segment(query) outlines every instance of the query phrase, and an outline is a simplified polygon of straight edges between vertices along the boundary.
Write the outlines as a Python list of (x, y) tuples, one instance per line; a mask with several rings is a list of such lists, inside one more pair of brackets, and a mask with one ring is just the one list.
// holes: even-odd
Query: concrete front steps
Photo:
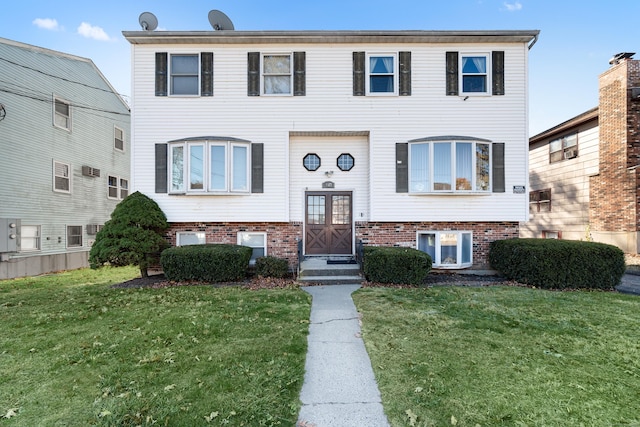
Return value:
[(360, 273), (360, 266), (353, 261), (353, 257), (340, 257), (320, 256), (316, 257), (308, 256), (300, 263), (300, 270), (298, 276), (298, 281), (304, 285), (305, 283), (312, 284), (332, 285), (343, 284), (361, 284), (363, 279)]

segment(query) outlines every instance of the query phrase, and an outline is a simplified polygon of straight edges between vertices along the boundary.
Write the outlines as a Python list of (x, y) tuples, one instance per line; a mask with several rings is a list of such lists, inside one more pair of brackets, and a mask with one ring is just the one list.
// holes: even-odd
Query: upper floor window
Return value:
[(397, 94), (397, 79), (396, 54), (369, 54), (367, 64), (367, 94)]
[(70, 165), (65, 163), (60, 162), (53, 160), (53, 190), (57, 192), (70, 193), (71, 189)]
[(409, 144), (409, 192), (414, 193), (447, 192), (490, 192), (491, 154), (490, 143), (473, 141), (435, 141), (433, 142), (419, 142)]
[(430, 255), (434, 267), (443, 268), (462, 268), (472, 266), (472, 232), (468, 231), (426, 231), (417, 233), (417, 245), (418, 249)]
[(321, 160), (319, 156), (317, 154), (313, 153), (308, 153), (303, 159), (303, 165), (307, 171), (316, 171), (321, 165)]
[(467, 52), (447, 51), (446, 56), (446, 95), (450, 96), (465, 95), (463, 96), (484, 95), (505, 95), (505, 80), (504, 76), (505, 70), (504, 61), (505, 55), (505, 51), (496, 51), (480, 53), (474, 52)]
[(578, 156), (578, 141), (577, 132), (554, 140), (549, 143), (549, 159), (550, 163), (561, 161), (567, 159), (571, 159)]
[(171, 143), (169, 147), (170, 193), (201, 193), (250, 192), (250, 186), (251, 144), (244, 142), (198, 140), (194, 141)]
[(348, 153), (342, 153), (337, 159), (337, 165), (340, 170), (345, 171), (350, 171), (354, 166), (354, 159), (352, 155)]
[(263, 94), (268, 95), (292, 95), (293, 76), (292, 69), (292, 59), (291, 54), (263, 54), (262, 57), (263, 66), (262, 79)]
[(484, 94), (488, 93), (489, 83), (489, 79), (488, 64), (490, 63), (488, 59), (489, 55), (487, 54), (477, 54), (467, 55), (463, 54), (460, 56), (461, 82), (461, 93), (466, 94)]
[(165, 52), (156, 52), (155, 65), (155, 95), (158, 96), (213, 96), (213, 52), (207, 52), (184, 54), (169, 54)]
[(70, 103), (59, 98), (54, 98), (54, 126), (67, 130), (71, 131), (71, 105)]
[(124, 151), (124, 132), (121, 128), (115, 127), (114, 128), (114, 148), (119, 151)]

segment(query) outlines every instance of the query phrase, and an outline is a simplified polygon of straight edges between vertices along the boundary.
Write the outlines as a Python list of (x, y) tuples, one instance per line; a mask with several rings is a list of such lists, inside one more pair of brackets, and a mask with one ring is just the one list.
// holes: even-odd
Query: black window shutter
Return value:
[(248, 85), (248, 96), (260, 96), (260, 52), (248, 52), (248, 75), (247, 79)]
[(504, 80), (504, 51), (492, 51), (492, 95), (505, 95)]
[(167, 193), (167, 161), (168, 145), (165, 143), (159, 143), (155, 145), (155, 193)]
[(294, 96), (306, 96), (306, 52), (294, 52)]
[(167, 52), (156, 52), (155, 77), (155, 96), (167, 96), (167, 85), (168, 79), (167, 70), (168, 66), (167, 59)]
[(396, 143), (396, 193), (408, 193), (408, 143)]
[(365, 96), (365, 52), (353, 52), (353, 96)]
[(264, 193), (264, 186), (263, 182), (264, 178), (264, 151), (262, 143), (251, 143), (252, 166), (251, 187), (251, 193)]
[(400, 51), (399, 54), (399, 96), (411, 96), (411, 51)]
[(495, 192), (505, 193), (505, 169), (504, 165), (505, 159), (504, 155), (505, 149), (505, 143), (492, 143), (492, 191)]
[(213, 96), (213, 52), (201, 52), (201, 96)]
[(459, 92), (459, 87), (458, 60), (458, 52), (449, 51), (451, 52), (446, 52), (446, 96), (457, 96)]

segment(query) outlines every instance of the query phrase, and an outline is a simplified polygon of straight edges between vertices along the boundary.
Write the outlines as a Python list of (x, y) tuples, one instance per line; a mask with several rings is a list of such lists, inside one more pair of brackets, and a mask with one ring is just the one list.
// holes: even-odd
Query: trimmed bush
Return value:
[(161, 265), (167, 279), (174, 281), (186, 281), (223, 282), (244, 279), (252, 253), (252, 248), (244, 246), (229, 244), (207, 244), (205, 245), (193, 245), (169, 248), (163, 251), (160, 259)]
[(623, 251), (612, 245), (594, 242), (548, 239), (510, 239), (495, 241), (490, 244), (489, 261), (492, 267), (500, 272), (509, 279), (546, 289), (568, 289), (577, 288), (610, 289), (619, 284), (626, 267)]
[(412, 284), (417, 285), (422, 284), (432, 267), (432, 260), (429, 255), (416, 249), (399, 247), (384, 247), (364, 246), (364, 269), (365, 277), (370, 281), (382, 283), (403, 284)]
[(289, 269), (288, 260), (270, 256), (264, 256), (256, 259), (255, 272), (257, 276), (278, 278), (282, 278), (286, 277), (289, 273)]

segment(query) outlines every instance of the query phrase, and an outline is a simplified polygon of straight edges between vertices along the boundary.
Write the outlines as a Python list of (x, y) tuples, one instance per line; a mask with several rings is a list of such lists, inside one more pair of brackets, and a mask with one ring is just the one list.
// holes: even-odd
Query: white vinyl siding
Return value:
[[(505, 96), (485, 96), (462, 102), (460, 97), (446, 97), (445, 52), (450, 51), (466, 52), (459, 44), (447, 43), (410, 45), (377, 43), (365, 45), (335, 44), (309, 44), (304, 46), (223, 44), (209, 46), (216, 54), (216, 75), (214, 91), (219, 102), (204, 102), (200, 99), (170, 97), (159, 102), (154, 93), (155, 51), (177, 53), (194, 51), (194, 45), (159, 45), (133, 44), (133, 84), (136, 89), (136, 126), (132, 154), (135, 164), (132, 180), (138, 190), (153, 197), (171, 221), (286, 221), (302, 221), (304, 188), (321, 189), (324, 181), (333, 181), (337, 190), (354, 190), (354, 220), (359, 221), (473, 221), (522, 221), (528, 217), (528, 194), (513, 193), (513, 186), (528, 186), (527, 149), (527, 47), (525, 43), (504, 44), (478, 43), (474, 52), (505, 51)], [(155, 194), (154, 148), (157, 142), (178, 140), (187, 136), (210, 135), (213, 124), (217, 135), (264, 143), (264, 193), (241, 197), (227, 197), (222, 201), (211, 198), (174, 196), (170, 179), (169, 194)], [(439, 135), (462, 135), (505, 143), (505, 193), (459, 197), (443, 194), (418, 197), (395, 192), (395, 143)], [(278, 52), (285, 46), (290, 50), (304, 50), (306, 54), (306, 97), (247, 96), (247, 51)], [(389, 96), (353, 96), (353, 51), (398, 52), (412, 50), (412, 93), (411, 97)], [(355, 166), (351, 172), (339, 171), (335, 157), (320, 153), (326, 140), (354, 133), (365, 135), (364, 142), (338, 142), (337, 155), (348, 152), (355, 157)], [(314, 174), (305, 170), (301, 160), (307, 153), (318, 153), (323, 161), (321, 167)], [(179, 112), (179, 118), (166, 125), (166, 110)], [(334, 176), (329, 179), (323, 173), (333, 169)], [(305, 146), (298, 151), (297, 142), (303, 139)]]

